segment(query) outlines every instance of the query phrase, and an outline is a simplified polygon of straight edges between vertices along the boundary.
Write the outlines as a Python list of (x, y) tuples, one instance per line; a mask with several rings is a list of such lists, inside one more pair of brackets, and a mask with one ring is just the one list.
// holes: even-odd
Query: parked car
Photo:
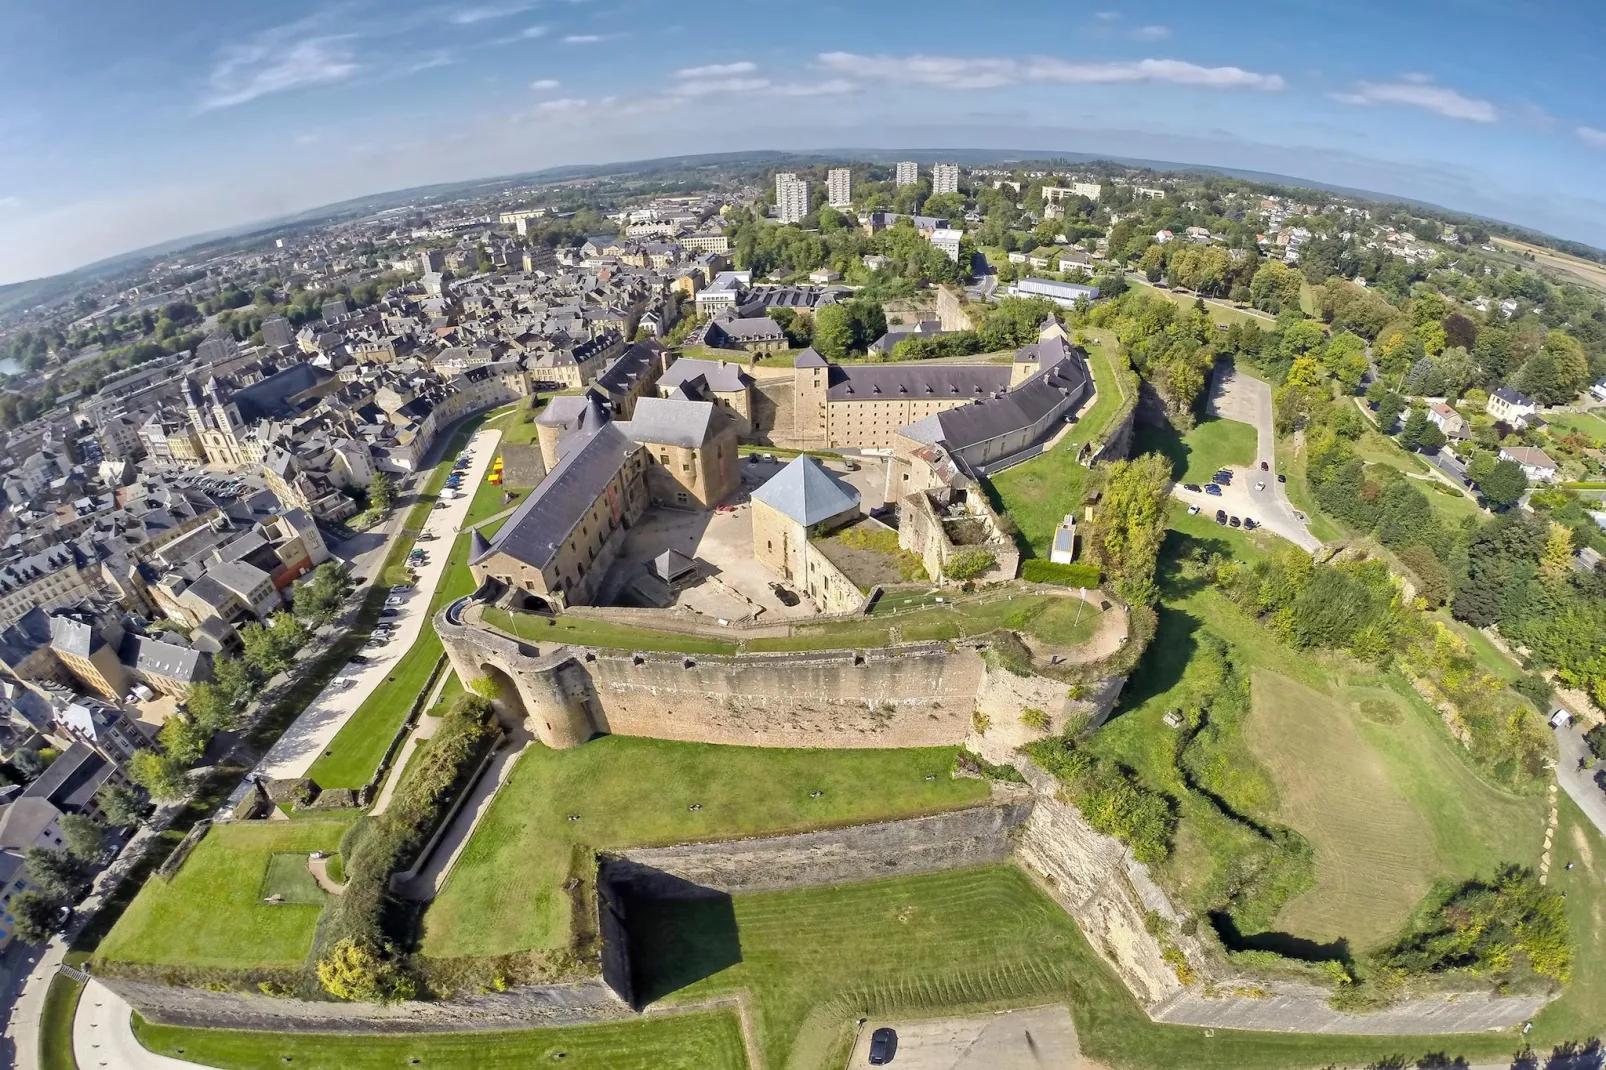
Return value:
[(411, 592), (414, 588), (409, 584), (393, 585), (390, 589), (390, 593), (394, 595), (406, 594)]
[(1222, 492), (1221, 487), (1217, 484), (1213, 482), (1205, 486), (1205, 493), (1214, 496), (1221, 496)]
[(1229, 525), (1233, 528), (1239, 528), (1241, 523), (1239, 518), (1236, 516), (1231, 516), (1229, 519)]
[(1185, 490), (1194, 493), (1200, 493), (1201, 489), (1199, 485), (1192, 483), (1186, 483), (1183, 485)]
[(1253, 530), (1259, 525), (1251, 518), (1245, 517), (1243, 520), (1243, 526), (1244, 530)]
[(351, 663), (361, 665), (365, 665), (369, 663), (369, 659), (359, 654), (354, 654), (347, 660)]
[(1255, 485), (1256, 491), (1261, 491), (1263, 492), (1266, 488), (1266, 483), (1263, 481), (1257, 481)]
[(397, 607), (402, 606), (406, 600), (399, 596), (393, 595), (386, 598), (385, 607)]
[(394, 608), (387, 608), (381, 611), (380, 616), (381, 620), (394, 618), (399, 616), (399, 610)]
[(1231, 470), (1223, 469), (1212, 475), (1212, 481), (1216, 483), (1225, 485), (1231, 483), (1233, 477)]
[(1188, 515), (1197, 515), (1200, 511), (1200, 506), (1195, 504), (1193, 505), (1189, 505), (1187, 511)]
[(1215, 515), (1216, 522), (1220, 525), (1225, 525), (1227, 522), (1227, 515), (1224, 510), (1220, 510), (1218, 509)]
[(1277, 477), (1277, 482), (1286, 484), (1287, 480), (1286, 475), (1280, 473)]
[(1259, 464), (1259, 469), (1262, 471), (1269, 471), (1269, 464), (1265, 461), (1261, 461)]
[(878, 1066), (890, 1064), (895, 1057), (897, 1044), (897, 1035), (893, 1029), (886, 1027), (875, 1029), (872, 1035), (868, 1057), (869, 1065)]

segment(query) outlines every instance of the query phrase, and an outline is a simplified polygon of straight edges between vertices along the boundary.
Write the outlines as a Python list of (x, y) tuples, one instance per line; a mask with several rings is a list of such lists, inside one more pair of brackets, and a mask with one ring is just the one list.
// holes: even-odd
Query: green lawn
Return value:
[(568, 1070), (747, 1070), (747, 1060), (735, 1012), (723, 1010), (604, 1024), (518, 1031), (469, 1031), (441, 1034), (276, 1034), (245, 1031), (183, 1028), (151, 1024), (135, 1016), (135, 1034), (150, 1051), (230, 1070), (281, 1070), (287, 1065), (304, 1070), (407, 1070), (418, 1065), (433, 1070), (523, 1070), (536, 1066), (560, 1066)]
[(1453, 618), (1447, 611), (1441, 610), (1433, 614), (1436, 618), (1445, 623), (1466, 642), (1480, 666), (1487, 672), (1509, 683), (1516, 681), (1525, 675), (1521, 666), (1496, 646), (1493, 641), (1480, 630)]
[(570, 930), (570, 899), (561, 889), (581, 845), (589, 850), (772, 834), (907, 816), (965, 806), (987, 798), (985, 782), (951, 777), (952, 748), (893, 750), (786, 749), (737, 747), (608, 735), (571, 750), (555, 751), (534, 743), (523, 753), (425, 917), (424, 953), (433, 956), (482, 956), (566, 945)]
[[(1369, 429), (1355, 444), (1356, 455), (1368, 464), (1380, 464), (1395, 468), (1408, 476), (1433, 472), (1433, 468), (1424, 458), (1403, 448), (1394, 439)], [(1429, 479), (1413, 479), (1412, 484), (1424, 494), (1438, 518), (1451, 528), (1458, 527), (1462, 518), (1468, 516), (1487, 518), (1477, 503), (1432, 475)]]
[(42, 1070), (79, 1070), (73, 1047), (73, 1021), (85, 984), (58, 972), (50, 981), (39, 1025), (39, 1065)]
[(98, 950), (98, 957), (108, 960), (178, 966), (238, 968), (299, 968), (310, 946), (320, 906), (294, 903), (271, 905), (263, 902), (265, 876), (276, 855), (336, 850), (347, 822), (306, 820), (289, 822), (228, 823), (214, 826), (170, 881), (149, 879)]
[(477, 527), (489, 517), (517, 507), (531, 492), (531, 488), (509, 488), (482, 480), (468, 511), (464, 524), (465, 529)]
[(1012, 513), (1023, 541), (1035, 556), (1047, 557), (1055, 531), (1068, 513), (1080, 513), (1087, 469), (1077, 462), (1077, 453), (1083, 444), (1097, 440), (1107, 429), (1109, 422), (1124, 403), (1124, 386), (1104, 345), (1089, 343), (1086, 348), (1097, 391), (1095, 400), (1056, 448), (983, 481), (992, 495), (994, 508)]
[[(396, 660), (386, 679), (352, 715), (306, 774), (324, 787), (360, 788), (372, 780), (387, 749), (419, 695), (423, 692), (444, 655), (444, 648), (432, 625), (427, 623), (411, 646)], [(440, 586), (430, 600), (429, 620), (446, 605), (474, 591), (476, 586), (467, 564), (469, 535), (459, 535), (452, 544)], [(391, 656), (389, 646), (374, 653), (377, 657)]]
[(1094, 634), (1100, 613), (1078, 599), (1038, 594), (1026, 594), (987, 603), (967, 602), (932, 603), (893, 617), (885, 613), (820, 624), (797, 624), (789, 636), (741, 640), (700, 636), (621, 625), (573, 615), (551, 617), (492, 608), (484, 611), (484, 622), (532, 643), (569, 643), (619, 649), (701, 654), (851, 649), (887, 646), (891, 643), (956, 639), (980, 635), (1002, 628), (1027, 633), (1051, 645), (1070, 648), (1083, 643)]
[(1558, 432), (1565, 433), (1573, 432), (1582, 434), (1589, 438), (1595, 447), (1599, 448), (1606, 444), (1606, 419), (1591, 413), (1558, 412), (1544, 415), (1545, 422)]
[(1227, 466), (1249, 467), (1255, 462), (1258, 434), (1252, 425), (1231, 420), (1208, 417), (1191, 430), (1182, 434), (1169, 427), (1156, 427), (1144, 424), (1135, 427), (1133, 455), (1158, 451), (1172, 461), (1173, 476), (1178, 482), (1207, 483), (1214, 473)]

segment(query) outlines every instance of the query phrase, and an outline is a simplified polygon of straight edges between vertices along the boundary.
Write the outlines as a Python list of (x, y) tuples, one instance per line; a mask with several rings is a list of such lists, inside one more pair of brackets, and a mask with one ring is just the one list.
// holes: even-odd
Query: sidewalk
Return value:
[(266, 778), (291, 778), (303, 776), (356, 711), (384, 681), (396, 662), (406, 653), (428, 625), (431, 598), (444, 579), (451, 548), (468, 515), (474, 494), (489, 468), (501, 431), (493, 428), (477, 431), (469, 445), (474, 457), (463, 481), (470, 492), (446, 503), (446, 509), (432, 509), (421, 530), (436, 537), (418, 544), (428, 552), (429, 562), (420, 568), (415, 589), (406, 595), (398, 617), (392, 620), (396, 627), (390, 642), (369, 654), (367, 665), (349, 665), (338, 679), (354, 679), (356, 683), (342, 688), (334, 682), (310, 702), (304, 712), (282, 735), (255, 770)]
[(132, 1008), (127, 1002), (92, 978), (85, 988), (74, 1023), (73, 1047), (78, 1066), (84, 1070), (103, 1067), (121, 1070), (190, 1070), (207, 1065), (154, 1054), (145, 1049), (135, 1037), (131, 1022)]

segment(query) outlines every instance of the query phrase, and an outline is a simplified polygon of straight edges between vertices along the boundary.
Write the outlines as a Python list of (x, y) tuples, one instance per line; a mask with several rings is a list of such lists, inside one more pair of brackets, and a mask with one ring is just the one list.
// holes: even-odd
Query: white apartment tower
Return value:
[(827, 180), (828, 204), (835, 208), (848, 207), (852, 204), (851, 191), (851, 170), (847, 168), (836, 168), (828, 171)]
[(939, 163), (934, 165), (933, 169), (932, 190), (933, 194), (959, 193), (959, 169), (957, 164), (947, 164)]
[(917, 185), (919, 180), (918, 165), (915, 161), (903, 161), (897, 163), (895, 169), (895, 178), (897, 186)]
[(809, 204), (808, 183), (797, 178), (793, 173), (782, 173), (776, 174), (776, 200), (779, 222), (783, 224), (799, 223), (808, 214)]

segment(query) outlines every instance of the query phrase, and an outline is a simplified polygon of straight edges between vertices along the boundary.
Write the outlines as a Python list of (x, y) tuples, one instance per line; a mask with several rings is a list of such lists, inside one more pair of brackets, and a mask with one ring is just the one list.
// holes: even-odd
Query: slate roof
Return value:
[(148, 675), (166, 678), (188, 683), (199, 680), (205, 671), (203, 655), (195, 649), (155, 638), (129, 633), (125, 638), (119, 655), (122, 663)]
[(811, 345), (794, 358), (794, 368), (801, 367), (828, 367), (828, 362)]
[(807, 528), (858, 506), (860, 499), (858, 491), (826, 471), (816, 459), (801, 454), (769, 480), (752, 493), (752, 498), (766, 504)]
[(69, 812), (78, 812), (90, 803), (98, 789), (113, 773), (113, 768), (105, 758), (84, 743), (75, 742), (23, 791), (22, 798), (46, 799), (60, 809)]
[(1086, 388), (1087, 376), (1079, 360), (1072, 356), (1068, 356), (999, 397), (947, 410), (934, 416), (942, 430), (942, 441), (955, 451), (1032, 426), (1047, 416), (1073, 396), (1079, 398)]
[(22, 851), (35, 846), (41, 832), (50, 825), (51, 821), (59, 818), (61, 812), (48, 799), (22, 797), (0, 809), (0, 848)]
[(636, 383), (649, 374), (661, 350), (652, 344), (644, 342), (631, 345), (599, 375), (594, 385), (603, 392), (623, 395), (629, 393)]
[(743, 371), (740, 365), (726, 361), (718, 361), (693, 358), (681, 358), (673, 363), (658, 380), (659, 389), (669, 392), (684, 384), (691, 384), (700, 379), (706, 384), (707, 389), (717, 392), (735, 392), (745, 389), (753, 380)]
[(571, 436), (579, 440), (496, 534), (487, 551), (472, 559), (474, 564), (499, 551), (537, 568), (544, 568), (555, 558), (557, 548), (566, 540), (631, 455), (640, 447), (610, 422), (587, 436)]
[(51, 645), (54, 650), (87, 659), (104, 644), (92, 622), (87, 622), (66, 614), (57, 614), (50, 617), (51, 633)]
[(716, 407), (713, 402), (643, 397), (638, 400), (631, 420), (617, 424), (619, 430), (638, 442), (673, 445), (683, 447), (697, 447), (706, 443), (715, 430)]
[(1495, 388), (1493, 392), (1494, 396), (1511, 405), (1534, 406), (1536, 402), (1517, 391), (1505, 386)]
[(1008, 389), (1011, 373), (1007, 365), (955, 365), (930, 363), (919, 365), (877, 365), (831, 366), (828, 398), (832, 401), (864, 401), (902, 399), (986, 398)]

